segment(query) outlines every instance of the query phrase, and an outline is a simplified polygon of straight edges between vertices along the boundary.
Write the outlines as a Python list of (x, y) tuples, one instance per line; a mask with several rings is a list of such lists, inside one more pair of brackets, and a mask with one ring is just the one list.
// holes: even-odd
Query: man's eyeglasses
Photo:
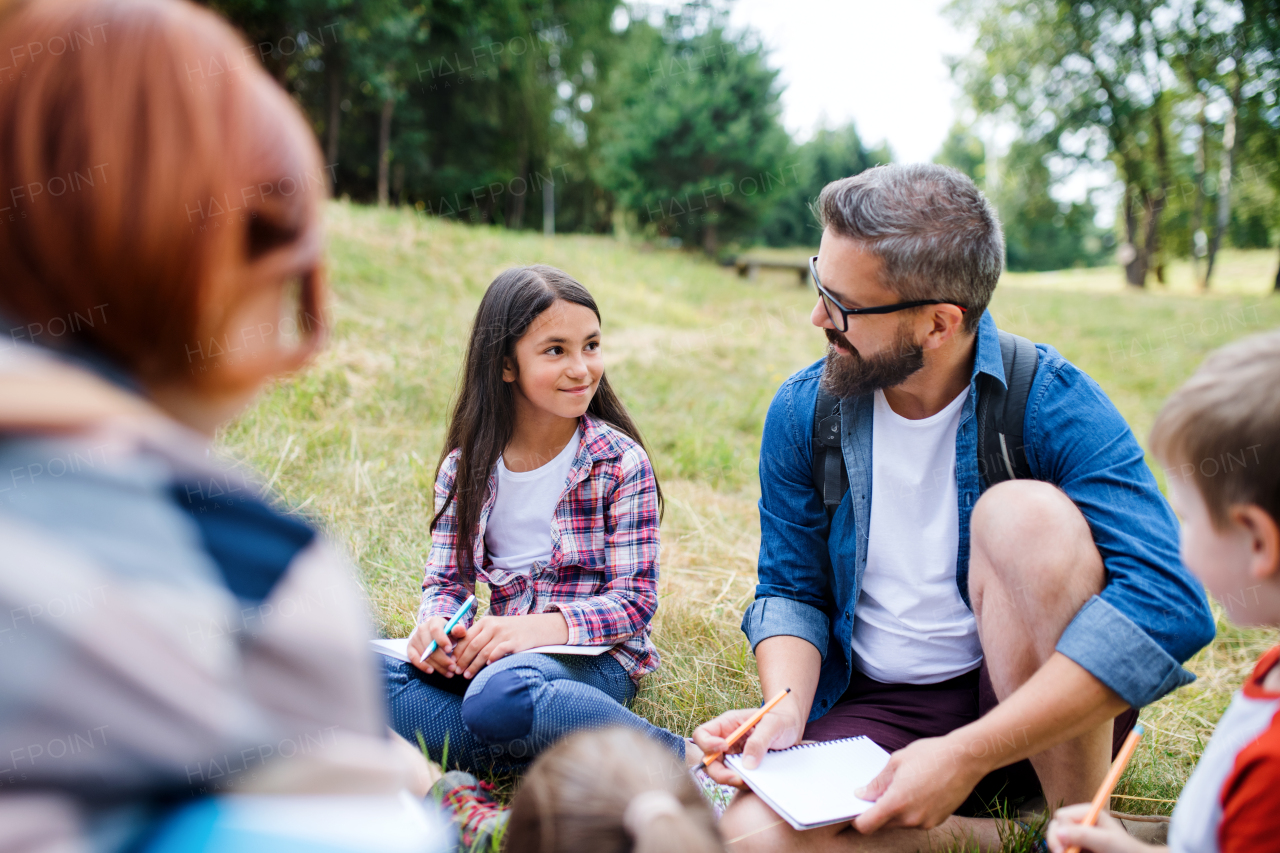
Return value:
[(968, 310), (965, 306), (946, 300), (920, 300), (897, 303), (888, 305), (854, 309), (846, 308), (822, 285), (817, 274), (816, 263), (818, 255), (809, 258), (809, 270), (823, 303), (828, 316), (837, 331), (844, 332), (848, 331), (848, 316), (856, 315), (886, 314), (921, 306), (939, 304), (953, 304), (963, 312)]

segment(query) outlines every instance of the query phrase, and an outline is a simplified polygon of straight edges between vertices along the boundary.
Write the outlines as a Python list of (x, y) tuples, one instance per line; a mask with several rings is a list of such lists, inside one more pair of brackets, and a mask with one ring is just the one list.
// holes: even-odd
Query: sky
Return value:
[(735, 0), (729, 20), (734, 27), (749, 26), (761, 35), (785, 87), (782, 98), (784, 124), (797, 140), (804, 141), (824, 122), (832, 128), (853, 120), (865, 143), (872, 146), (887, 140), (897, 162), (932, 161), (957, 117), (958, 89), (951, 80), (943, 57), (966, 53), (973, 39), (955, 28), (940, 14), (945, 0)]
[[(770, 53), (770, 65), (780, 71), (785, 127), (799, 142), (808, 139), (819, 125), (838, 126), (852, 120), (868, 148), (887, 140), (896, 162), (932, 161), (957, 118), (968, 112), (946, 64), (947, 57), (961, 57), (972, 48), (974, 34), (955, 27), (941, 11), (948, 0), (734, 0), (730, 20), (732, 27), (749, 27), (760, 34)], [(1120, 190), (1108, 168), (1081, 168), (1050, 190), (1058, 201), (1081, 201), (1101, 187), (1107, 188), (1094, 196), (1099, 226), (1110, 227)], [(1017, 132), (1011, 125), (980, 132), (1002, 154)]]
[[(770, 66), (780, 71), (784, 124), (796, 141), (805, 142), (819, 126), (837, 127), (853, 121), (865, 145), (870, 148), (887, 140), (896, 163), (933, 161), (952, 126), (967, 110), (947, 67), (946, 58), (964, 56), (972, 47), (974, 34), (956, 28), (941, 11), (949, 0), (730, 0), (730, 27), (735, 29), (750, 28), (760, 35), (768, 51)], [(1083, 201), (1091, 192), (1098, 207), (1097, 224), (1110, 227), (1121, 189), (1109, 168), (1080, 168), (1052, 188), (1051, 195), (1059, 201)], [(1001, 156), (1016, 135), (1016, 128), (986, 124), (979, 131)], [(679, 5), (680, 0), (630, 0), (632, 14), (655, 15), (661, 8)]]

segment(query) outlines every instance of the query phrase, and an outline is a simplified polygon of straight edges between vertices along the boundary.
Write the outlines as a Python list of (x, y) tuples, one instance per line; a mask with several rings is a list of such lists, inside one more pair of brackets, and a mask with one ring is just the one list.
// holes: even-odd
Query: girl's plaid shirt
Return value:
[[(486, 497), (471, 545), (476, 572), (462, 577), (454, 555), (457, 531), (456, 502), (452, 502), (435, 527), (424, 576), (418, 622), (434, 616), (450, 617), (474, 590), (477, 578), (490, 586), (490, 615), (518, 615), (558, 611), (566, 618), (569, 645), (616, 645), (611, 652), (634, 681), (657, 668), (661, 660), (650, 636), (650, 623), (658, 604), (659, 517), (656, 478), (641, 445), (591, 415), (581, 417), (582, 437), (562, 494), (551, 521), (553, 552), (548, 563), (535, 563), (528, 575), (493, 569), (484, 548), (485, 528), (496, 497), (496, 469), (490, 473)], [(459, 451), (455, 449), (442, 464), (435, 485), (435, 507), (438, 512), (455, 481)]]

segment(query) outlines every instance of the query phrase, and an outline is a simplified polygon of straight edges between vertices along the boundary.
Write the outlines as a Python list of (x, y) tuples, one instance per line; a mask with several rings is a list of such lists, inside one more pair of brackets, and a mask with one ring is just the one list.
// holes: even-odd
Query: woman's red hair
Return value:
[[(327, 192), (323, 160), (300, 110), (259, 66), (251, 48), (217, 15), (182, 0), (42, 0), (7, 4), (0, 0), (0, 288), (0, 349), (24, 338), (52, 346), (80, 346), (105, 357), (147, 385), (175, 383), (213, 390), (239, 389), (301, 364), (318, 344), (323, 329), (319, 248), (319, 206)], [(265, 271), (289, 268), (302, 278), (299, 345), (243, 364), (234, 357), (238, 329), (231, 328), (238, 308), (257, 288), (280, 285)]]

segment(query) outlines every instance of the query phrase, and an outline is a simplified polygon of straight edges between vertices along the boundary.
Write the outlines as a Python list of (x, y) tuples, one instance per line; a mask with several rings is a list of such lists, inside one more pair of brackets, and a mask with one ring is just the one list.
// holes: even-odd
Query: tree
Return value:
[[(980, 113), (1018, 123), (1026, 143), (1045, 143), (1057, 155), (1093, 166), (1110, 159), (1124, 188), (1120, 213), (1125, 239), (1120, 254), (1129, 284), (1142, 285), (1149, 269), (1163, 282), (1163, 260), (1172, 249), (1209, 257), (1202, 283), (1208, 286), (1218, 248), (1234, 234), (1256, 241), (1256, 230), (1243, 229), (1233, 207), (1243, 198), (1237, 178), (1246, 158), (1261, 150), (1253, 135), (1274, 137), (1277, 128), (1276, 95), (1275, 3), (1260, 0), (1061, 0), (953, 0), (952, 14), (979, 27), (975, 49), (955, 71)], [(1210, 112), (1221, 112), (1220, 124)]]
[(1052, 175), (1045, 161), (1053, 152), (1045, 142), (1034, 143), (1016, 139), (990, 176), (985, 144), (967, 127), (959, 123), (952, 129), (934, 161), (958, 169), (982, 185), (989, 176), (988, 197), (1000, 213), (1006, 245), (1006, 267), (1012, 271), (1039, 271), (1098, 265), (1114, 247), (1114, 239), (1093, 223), (1097, 212), (1091, 202), (1057, 202), (1051, 195)]
[[(1188, 90), (1196, 105), (1198, 136), (1195, 160), (1195, 203), (1190, 219), (1194, 258), (1203, 252), (1206, 258), (1206, 267), (1201, 282), (1202, 289), (1209, 287), (1217, 254), (1231, 221), (1232, 188), (1237, 156), (1237, 121), (1241, 106), (1242, 88), (1247, 71), (1245, 62), (1248, 51), (1248, 28), (1243, 7), (1236, 3), (1219, 0), (1195, 0), (1177, 10), (1180, 14), (1169, 35), (1170, 55), (1174, 70), (1182, 70)], [(1211, 238), (1201, 234), (1210, 156), (1211, 124), (1207, 116), (1210, 101), (1225, 102), (1225, 115), (1219, 154), (1220, 167), (1214, 185), (1217, 198), (1217, 211)]]
[[(1245, 37), (1249, 45), (1248, 61), (1252, 70), (1253, 90), (1245, 99), (1242, 120), (1246, 138), (1259, 157), (1252, 166), (1256, 173), (1258, 165), (1266, 167), (1264, 173), (1273, 191), (1271, 228), (1280, 235), (1280, 214), (1276, 202), (1280, 197), (1280, 130), (1280, 10), (1273, 0), (1243, 0)], [(1280, 292), (1280, 267), (1278, 266), (1273, 289)]]
[(388, 0), (206, 0), (260, 46), (263, 64), (292, 93), (309, 116), (343, 191), (360, 200), (416, 201), (422, 211), (516, 227), (527, 227), (526, 200), (555, 174), (557, 196), (577, 205), (559, 210), (569, 228), (581, 227), (594, 217), (608, 223), (610, 213), (597, 210), (602, 192), (592, 179), (601, 114), (592, 111), (601, 78), (622, 40), (608, 25), (619, 0), (474, 0), (464, 3), (428, 3)]
[[(1280, 112), (1276, 105), (1280, 69), (1277, 65), (1277, 23), (1280, 13), (1274, 3), (1222, 0), (1197, 0), (1181, 6), (1173, 42), (1190, 96), (1194, 98), (1197, 110), (1197, 145), (1194, 169), (1195, 204), (1190, 216), (1193, 257), (1203, 255), (1207, 264), (1199, 279), (1203, 288), (1209, 288), (1217, 254), (1226, 240), (1241, 248), (1270, 246), (1270, 230), (1280, 223), (1274, 220), (1277, 179), (1271, 175), (1277, 156), (1275, 141), (1280, 125)], [(1222, 111), (1221, 127), (1207, 117), (1210, 104)], [(1205, 205), (1212, 205), (1211, 224), (1203, 220)], [(1217, 154), (1216, 177), (1211, 163)]]
[(1243, 70), (1239, 65), (1243, 61), (1242, 50), (1238, 49), (1233, 60), (1235, 65), (1234, 80), (1227, 108), (1221, 155), (1221, 163), (1217, 185), (1218, 201), (1216, 222), (1213, 235), (1208, 244), (1205, 274), (1201, 287), (1208, 290), (1217, 253), (1230, 222), (1233, 163), (1237, 133), (1237, 118), (1239, 110), (1243, 80)]
[(709, 254), (718, 254), (721, 243), (750, 235), (767, 207), (795, 178), (799, 165), (786, 159), (789, 140), (781, 125), (777, 73), (766, 66), (764, 50), (748, 32), (734, 36), (726, 31), (724, 13), (702, 3), (693, 3), (667, 15), (661, 28), (633, 21), (628, 31), (628, 53), (610, 82), (618, 104), (605, 129), (600, 179), (645, 231), (700, 246)]
[(969, 176), (972, 180), (981, 187), (986, 183), (986, 147), (984, 142), (970, 129), (958, 121), (951, 129), (938, 154), (933, 160), (937, 163), (953, 167)]
[[(338, 164), (339, 131), (342, 113), (340, 106), (344, 97), (344, 41), (349, 23), (359, 15), (359, 9), (353, 0), (208, 0), (208, 5), (229, 19), (255, 48), (258, 60), (305, 108), (322, 90), (313, 86), (312, 69), (323, 69), (327, 107), (324, 111), (310, 110), (316, 132), (323, 135), (327, 165)], [(380, 8), (372, 8), (373, 14), (380, 14)]]
[(1209, 242), (1203, 227), (1204, 210), (1207, 196), (1206, 186), (1209, 164), (1210, 124), (1208, 116), (1208, 105), (1218, 76), (1216, 72), (1220, 50), (1218, 34), (1211, 26), (1212, 21), (1206, 9), (1204, 0), (1195, 0), (1191, 5), (1182, 9), (1184, 20), (1180, 23), (1171, 52), (1175, 55), (1174, 68), (1183, 74), (1189, 90), (1193, 95), (1196, 112), (1196, 130), (1197, 136), (1193, 170), (1193, 207), (1189, 214), (1189, 234), (1194, 275), (1199, 279), (1198, 259), (1209, 253)]
[(394, 154), (392, 146), (392, 122), (398, 103), (406, 97), (408, 86), (408, 68), (418, 47), (426, 44), (431, 30), (430, 20), (426, 16), (426, 7), (411, 0), (363, 0), (358, 7), (358, 16), (346, 21), (345, 32), (350, 71), (362, 79), (361, 90), (377, 104), (378, 128), (376, 163), (376, 202), (385, 207), (389, 202), (391, 164)]
[[(1028, 143), (1046, 143), (1054, 151), (1081, 160), (1100, 160), (1098, 147), (1114, 162), (1125, 189), (1121, 213), (1126, 242), (1120, 253), (1128, 283), (1143, 287), (1150, 268), (1162, 276), (1160, 223), (1171, 183), (1170, 146), (1167, 124), (1173, 107), (1167, 88), (1167, 32), (1155, 22), (1154, 12), (1160, 4), (1151, 0), (1096, 0), (1090, 4), (1060, 0), (1031, 0), (1027, 2), (956, 0), (953, 13), (979, 27), (977, 49), (957, 67), (957, 73), (980, 112), (1004, 116), (1020, 124)], [(1064, 138), (1085, 147), (1074, 151), (1063, 145)]]
[(1001, 160), (999, 179), (993, 200), (1001, 214), (1006, 245), (1006, 267), (1012, 271), (1039, 271), (1098, 265), (1115, 251), (1114, 236), (1095, 225), (1097, 210), (1091, 202), (1058, 202), (1051, 196), (1052, 176), (1046, 161), (1054, 151), (1043, 141), (1016, 140)]
[(764, 214), (759, 237), (770, 246), (815, 246), (821, 237), (812, 207), (824, 186), (832, 181), (854, 175), (880, 164), (890, 162), (892, 158), (886, 146), (868, 150), (862, 141), (854, 125), (850, 124), (836, 129), (821, 128), (810, 140), (794, 149), (786, 162), (796, 164), (799, 168), (787, 170), (790, 180), (770, 209)]

